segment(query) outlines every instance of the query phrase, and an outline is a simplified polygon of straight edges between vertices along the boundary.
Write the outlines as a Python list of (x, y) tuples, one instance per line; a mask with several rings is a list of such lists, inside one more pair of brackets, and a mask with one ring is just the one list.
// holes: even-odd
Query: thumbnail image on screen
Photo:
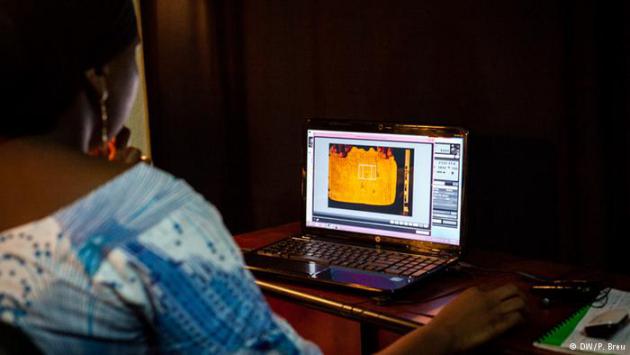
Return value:
[(414, 149), (396, 147), (372, 146), (337, 144), (329, 144), (328, 207), (348, 209), (360, 211), (384, 213), (409, 217), (412, 213), (413, 167)]

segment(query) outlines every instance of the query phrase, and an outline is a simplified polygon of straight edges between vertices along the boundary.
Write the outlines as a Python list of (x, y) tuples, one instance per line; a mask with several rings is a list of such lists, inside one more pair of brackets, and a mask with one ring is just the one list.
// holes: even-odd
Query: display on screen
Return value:
[(402, 216), (409, 216), (412, 212), (413, 150), (396, 147), (337, 144), (329, 144), (328, 207), (348, 209), (359, 211), (384, 213)]
[(307, 226), (323, 229), (435, 242), (458, 245), (460, 235), (462, 165), (463, 139), (455, 137), (439, 137), (405, 134), (319, 130), (309, 130), (307, 134), (307, 153), (305, 217)]

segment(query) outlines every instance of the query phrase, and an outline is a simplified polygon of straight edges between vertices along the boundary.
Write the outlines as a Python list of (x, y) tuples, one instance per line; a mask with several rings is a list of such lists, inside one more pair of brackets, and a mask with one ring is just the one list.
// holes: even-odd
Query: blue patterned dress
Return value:
[(102, 353), (121, 354), (160, 353), (211, 354), (238, 353), (319, 354), (317, 347), (299, 337), (285, 322), (274, 315), (264, 300), (250, 273), (244, 269), (242, 256), (225, 227), (217, 210), (184, 182), (155, 168), (139, 164), (81, 199), (44, 219), (0, 233), (0, 316), (3, 321), (22, 328), (45, 353), (82, 354)]

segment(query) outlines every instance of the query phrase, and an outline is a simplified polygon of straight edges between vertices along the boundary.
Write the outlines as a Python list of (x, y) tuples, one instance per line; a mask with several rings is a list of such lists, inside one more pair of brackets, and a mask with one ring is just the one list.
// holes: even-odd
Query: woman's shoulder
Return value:
[(124, 220), (123, 216), (133, 216), (137, 219), (148, 215), (157, 216), (156, 211), (164, 212), (178, 207), (185, 200), (200, 200), (198, 194), (183, 181), (157, 168), (141, 163), (132, 166), (98, 160), (73, 151), (49, 149), (44, 145), (23, 143), (14, 145), (13, 153), (8, 149), (3, 149), (1, 153), (13, 158), (2, 162), (0, 178), (0, 211), (0, 231), (52, 216), (76, 222), (78, 218), (84, 221), (90, 218), (116, 218)]
[(162, 170), (143, 163), (139, 163), (114, 177), (79, 199), (55, 212), (54, 216), (65, 224), (66, 228), (84, 224), (88, 220), (90, 225), (98, 225), (107, 221), (113, 221), (117, 224), (137, 230), (143, 229), (158, 222), (169, 214), (194, 200), (199, 200), (206, 203), (187, 183)]
[(130, 167), (119, 164), (111, 164), (88, 157), (76, 151), (32, 139), (15, 140), (2, 144), (0, 151), (0, 208), (0, 231), (45, 217), (57, 210), (72, 203), (111, 180), (124, 173)]

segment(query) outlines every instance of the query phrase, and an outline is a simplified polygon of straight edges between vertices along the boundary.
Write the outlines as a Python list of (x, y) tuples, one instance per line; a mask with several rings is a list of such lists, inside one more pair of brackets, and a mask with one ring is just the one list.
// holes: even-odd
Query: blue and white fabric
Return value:
[(288, 324), (272, 313), (248, 271), (244, 269), (242, 256), (225, 227), (217, 210), (184, 182), (148, 165), (139, 164), (71, 205), (44, 219), (0, 233), (0, 318), (20, 328), (47, 354), (130, 354), (153, 353), (213, 354), (236, 353), (319, 354), (319, 348), (299, 337)]

